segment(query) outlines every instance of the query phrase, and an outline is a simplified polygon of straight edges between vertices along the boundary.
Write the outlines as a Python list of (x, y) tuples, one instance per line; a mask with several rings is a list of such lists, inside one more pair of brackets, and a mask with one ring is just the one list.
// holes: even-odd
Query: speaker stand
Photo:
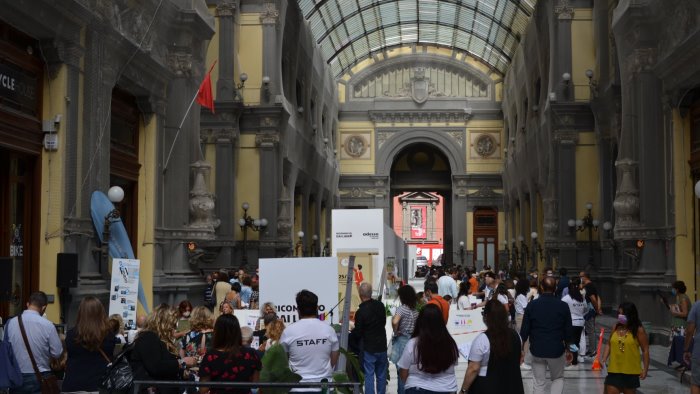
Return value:
[(68, 309), (72, 301), (72, 296), (69, 288), (65, 287), (61, 287), (63, 288), (59, 288), (60, 314), (60, 320), (62, 324), (67, 324), (67, 319)]

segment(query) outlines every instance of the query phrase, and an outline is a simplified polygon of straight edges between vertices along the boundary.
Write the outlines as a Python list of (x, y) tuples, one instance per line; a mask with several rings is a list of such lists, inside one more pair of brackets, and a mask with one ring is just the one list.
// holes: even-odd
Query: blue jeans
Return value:
[(376, 376), (376, 384), (377, 388), (376, 392), (379, 394), (386, 394), (386, 384), (388, 364), (387, 352), (373, 353), (364, 351), (363, 354), (363, 368), (365, 376), (365, 394), (375, 394), (375, 374)]
[[(23, 381), (22, 386), (18, 388), (10, 390), (10, 394), (41, 394), (41, 387), (35, 373), (30, 373), (28, 374), (22, 373)], [(44, 372), (41, 374), (45, 377), (52, 374), (49, 372)]]

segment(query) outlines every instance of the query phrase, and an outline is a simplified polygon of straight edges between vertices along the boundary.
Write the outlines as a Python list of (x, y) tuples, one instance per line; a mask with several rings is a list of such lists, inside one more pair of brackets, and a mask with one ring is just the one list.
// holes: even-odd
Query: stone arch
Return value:
[[(466, 173), (465, 155), (463, 147), (459, 143), (446, 133), (420, 129), (400, 132), (388, 139), (377, 151), (375, 165), (375, 174), (382, 176), (389, 176), (394, 161), (396, 157), (402, 150), (410, 145), (421, 143), (427, 144), (435, 147), (443, 153), (448, 160), (452, 174), (462, 174)], [(462, 141), (467, 140), (462, 137)]]

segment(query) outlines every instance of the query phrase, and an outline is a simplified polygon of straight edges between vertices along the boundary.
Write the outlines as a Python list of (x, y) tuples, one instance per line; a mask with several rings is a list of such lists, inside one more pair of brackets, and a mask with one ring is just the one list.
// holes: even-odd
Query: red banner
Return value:
[(411, 214), (410, 216), (411, 230), (411, 238), (416, 239), (427, 239), (426, 222), (427, 219), (426, 214), (427, 211), (426, 206), (411, 206), (410, 210)]

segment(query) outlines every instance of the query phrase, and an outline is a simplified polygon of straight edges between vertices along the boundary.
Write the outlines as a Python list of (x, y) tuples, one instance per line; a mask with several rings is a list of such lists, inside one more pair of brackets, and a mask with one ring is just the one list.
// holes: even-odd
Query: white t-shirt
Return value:
[(408, 369), (409, 372), (407, 380), (405, 383), (405, 388), (420, 388), (433, 391), (442, 392), (454, 392), (458, 391), (456, 377), (454, 369), (454, 365), (449, 367), (448, 369), (440, 373), (434, 374), (424, 372), (418, 369), (415, 350), (416, 342), (416, 338), (412, 338), (407, 343), (403, 353), (397, 365), (400, 369)]
[(504, 305), (508, 305), (508, 298), (506, 295), (502, 294), (498, 294), (496, 299)]
[(302, 377), (301, 382), (318, 382), (325, 378), (331, 378), (333, 370), (330, 360), (331, 351), (339, 351), (338, 336), (330, 325), (317, 319), (308, 318), (299, 320), (285, 329), (279, 341), (289, 356), (290, 369)]
[(468, 356), (469, 361), (480, 362), (479, 376), (486, 376), (490, 352), (490, 344), (488, 338), (485, 333), (481, 333), (476, 337), (472, 343), (470, 350), (469, 357)]
[(572, 326), (582, 327), (585, 323), (584, 316), (586, 312), (587, 306), (585, 299), (582, 301), (578, 301), (572, 298), (568, 294), (561, 299), (568, 304), (571, 315), (572, 322)]
[[(469, 357), (468, 356), (469, 361), (480, 362), (480, 368), (478, 376), (486, 376), (487, 372), (490, 354), (490, 345), (488, 337), (485, 333), (481, 333), (476, 337), (472, 343), (470, 350)], [(522, 339), (521, 344), (522, 346)]]
[(469, 296), (465, 295), (463, 295), (458, 298), (457, 303), (457, 309), (462, 310), (467, 310), (471, 308), (471, 304), (469, 298)]
[(524, 294), (519, 294), (515, 299), (514, 303), (516, 315), (522, 315), (524, 314), (524, 310), (528, 303), (527, 298)]

